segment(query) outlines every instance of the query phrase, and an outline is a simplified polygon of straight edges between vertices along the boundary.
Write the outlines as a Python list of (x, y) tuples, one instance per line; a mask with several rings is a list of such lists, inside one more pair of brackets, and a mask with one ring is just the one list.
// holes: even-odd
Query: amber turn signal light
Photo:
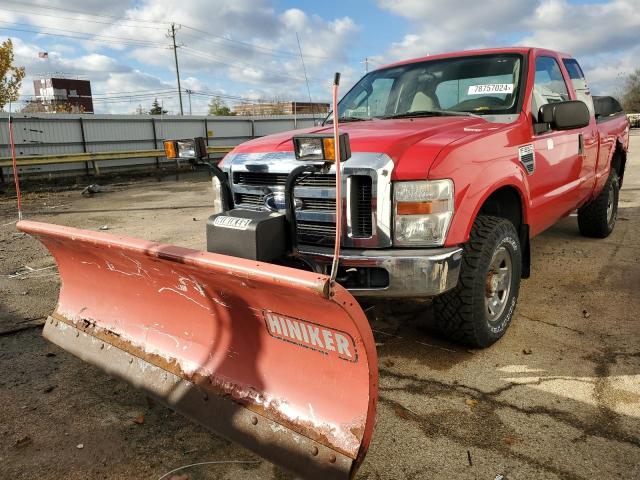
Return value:
[(177, 142), (172, 140), (168, 140), (163, 142), (165, 155), (167, 159), (174, 159), (178, 157), (177, 144)]
[(396, 203), (396, 213), (399, 215), (424, 215), (446, 211), (448, 203), (448, 200), (435, 200), (433, 201), (400, 201)]

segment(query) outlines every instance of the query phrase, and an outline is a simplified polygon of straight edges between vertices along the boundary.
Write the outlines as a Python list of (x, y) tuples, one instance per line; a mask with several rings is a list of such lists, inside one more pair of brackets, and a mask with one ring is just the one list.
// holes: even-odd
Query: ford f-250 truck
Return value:
[[(529, 276), (530, 238), (577, 208), (579, 229), (586, 236), (605, 238), (614, 227), (628, 144), (628, 121), (613, 98), (591, 96), (577, 61), (565, 55), (538, 49), (510, 48), (435, 56), (391, 65), (367, 74), (343, 98), (323, 127), (269, 136), (237, 146), (219, 166), (209, 165), (217, 181), (218, 201), (224, 208), (207, 220), (207, 252), (104, 233), (22, 220), (16, 227), (39, 238), (56, 258), (62, 283), (56, 309), (45, 323), (43, 336), (69, 352), (129, 382), (192, 419), (304, 477), (318, 479), (353, 479), (370, 445), (375, 420), (378, 374), (375, 340), (364, 313), (351, 294), (374, 297), (432, 298), (438, 325), (450, 337), (482, 348), (502, 337), (514, 314), (521, 278)], [(206, 158), (204, 140), (164, 141), (167, 157)], [(338, 74), (332, 90), (337, 101)]]
[[(432, 298), (438, 327), (451, 339), (482, 348), (498, 341), (512, 321), (521, 279), (530, 277), (530, 239), (577, 209), (579, 231), (587, 237), (604, 238), (612, 232), (616, 221), (618, 193), (624, 177), (629, 124), (618, 103), (610, 97), (598, 97), (595, 105), (579, 63), (568, 55), (543, 49), (518, 47), (450, 53), (395, 63), (368, 73), (338, 103), (340, 131), (349, 135), (351, 158), (343, 164), (343, 230), (338, 281), (358, 297)], [(300, 152), (294, 151), (293, 136), (304, 142), (304, 136), (331, 132), (332, 113), (321, 127), (269, 135), (237, 146), (220, 164), (230, 183), (233, 207), (244, 209), (283, 211), (285, 207), (285, 184), (289, 173), (300, 163)], [(326, 273), (332, 261), (335, 226), (335, 175), (334, 170), (300, 178), (294, 188), (298, 267)]]

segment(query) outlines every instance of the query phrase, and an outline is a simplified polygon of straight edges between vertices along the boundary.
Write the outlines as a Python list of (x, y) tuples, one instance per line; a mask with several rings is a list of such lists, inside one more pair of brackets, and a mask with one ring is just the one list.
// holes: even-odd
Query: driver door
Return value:
[(534, 158), (531, 163), (530, 149), (520, 149), (519, 156), (526, 168), (532, 201), (531, 210), (531, 225), (535, 227), (534, 235), (544, 230), (576, 208), (584, 178), (583, 172), (585, 159), (582, 129), (558, 131), (550, 130), (536, 131), (539, 110), (541, 106), (549, 103), (570, 100), (569, 90), (557, 58), (540, 54), (535, 60), (535, 78), (532, 96), (531, 114), (534, 125), (531, 142)]

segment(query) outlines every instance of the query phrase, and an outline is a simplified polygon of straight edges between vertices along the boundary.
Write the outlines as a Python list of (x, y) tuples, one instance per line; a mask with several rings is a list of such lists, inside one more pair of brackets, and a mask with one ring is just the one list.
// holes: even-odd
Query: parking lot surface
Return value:
[[(377, 305), (373, 327), (379, 354), (380, 390), (377, 424), (372, 445), (357, 479), (495, 479), (498, 474), (508, 479), (640, 479), (640, 164), (640, 135), (633, 135), (620, 202), (617, 227), (609, 238), (602, 240), (581, 238), (575, 216), (568, 217), (532, 241), (532, 278), (523, 281), (514, 322), (504, 338), (490, 349), (472, 351), (439, 338), (432, 330), (429, 304), (387, 303)], [(55, 307), (59, 285), (53, 260), (35, 239), (16, 233), (14, 201), (0, 198), (0, 479), (154, 479), (179, 466), (211, 461), (241, 461), (250, 463), (210, 464), (176, 471), (174, 479), (286, 479), (294, 477), (238, 446), (213, 435), (163, 407), (148, 401), (140, 392), (112, 378), (41, 339), (39, 324)], [(205, 247), (205, 220), (211, 212), (210, 186), (204, 177), (114, 183), (89, 199), (81, 196), (79, 191), (25, 193), (26, 211), (31, 219), (117, 233), (201, 249)]]

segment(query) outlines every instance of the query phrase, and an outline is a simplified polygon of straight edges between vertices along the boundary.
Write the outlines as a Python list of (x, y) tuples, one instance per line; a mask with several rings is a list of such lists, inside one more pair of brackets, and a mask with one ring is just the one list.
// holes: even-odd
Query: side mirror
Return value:
[(543, 124), (548, 124), (554, 130), (567, 130), (581, 128), (589, 125), (590, 121), (590, 113), (588, 107), (584, 102), (576, 100), (577, 101), (569, 101), (549, 103), (544, 105), (540, 108), (538, 117)]

